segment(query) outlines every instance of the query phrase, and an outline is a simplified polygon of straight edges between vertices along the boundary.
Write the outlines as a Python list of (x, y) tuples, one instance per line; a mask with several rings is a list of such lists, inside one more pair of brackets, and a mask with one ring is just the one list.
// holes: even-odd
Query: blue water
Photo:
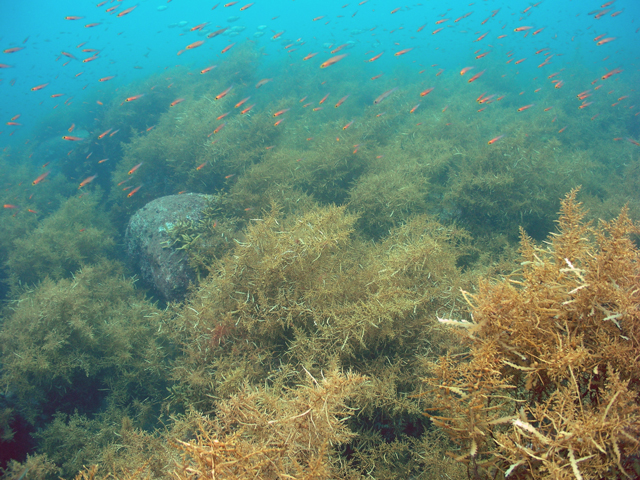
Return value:
[[(95, 109), (93, 98), (125, 90), (130, 82), (178, 65), (184, 65), (196, 71), (225, 59), (220, 50), (230, 43), (251, 40), (264, 48), (264, 67), (267, 71), (271, 62), (287, 55), (291, 62), (300, 62), (307, 53), (320, 52), (312, 61), (319, 64), (330, 56), (328, 47), (355, 42), (344, 62), (359, 64), (381, 51), (386, 53), (370, 68), (371, 72), (426, 68), (431, 76), (441, 68), (458, 70), (468, 65), (476, 65), (475, 70), (505, 68), (506, 53), (513, 52), (513, 59), (528, 59), (517, 66), (511, 65), (513, 91), (535, 84), (533, 77), (544, 77), (562, 69), (565, 82), (575, 73), (592, 75), (594, 79), (615, 68), (621, 68), (627, 84), (638, 78), (638, 52), (640, 48), (640, 2), (617, 0), (600, 19), (594, 19), (604, 1), (544, 1), (536, 3), (521, 1), (433, 2), (406, 3), (374, 0), (363, 2), (259, 0), (243, 11), (246, 0), (227, 7), (222, 3), (195, 0), (98, 2), (64, 0), (55, 2), (26, 0), (22, 1), (3, 1), (0, 7), (0, 45), (2, 50), (23, 46), (21, 51), (0, 54), (0, 63), (12, 66), (0, 70), (0, 118), (3, 124), (18, 114), (20, 126), (1, 125), (0, 146), (17, 145), (31, 139), (34, 124), (57, 109), (74, 108), (90, 97), (93, 103), (85, 109)], [(245, 27), (236, 37), (229, 37), (230, 30), (210, 40), (203, 35), (223, 27)], [(574, 96), (587, 88), (582, 82), (578, 85), (567, 85), (562, 94)], [(553, 55), (550, 64), (538, 69), (544, 55), (534, 52), (547, 47)], [(177, 51), (202, 38), (206, 44), (178, 56)], [(593, 39), (603, 34), (616, 39), (599, 47)], [(98, 59), (87, 63), (81, 61), (94, 55), (81, 50), (98, 49)], [(303, 43), (290, 53), (283, 47), (291, 42)], [(405, 48), (414, 49), (399, 58), (391, 54)], [(491, 50), (490, 54), (480, 60), (473, 59), (478, 53)], [(516, 33), (514, 27), (531, 26), (532, 30)], [(208, 21), (203, 30), (189, 31), (192, 27)], [(120, 17), (116, 14), (137, 5), (129, 14)], [(117, 77), (104, 83), (98, 79), (113, 75)], [(253, 36), (261, 25), (264, 29), (261, 37)], [(47, 87), (35, 92), (30, 89), (46, 83)], [(277, 82), (291, 82), (295, 79), (280, 77)], [(81, 16), (80, 20), (65, 20), (66, 16)], [(283, 35), (274, 41), (270, 37), (282, 31)], [(86, 29), (85, 25), (100, 22), (98, 26)], [(479, 42), (473, 41), (486, 32), (487, 36)], [(76, 60), (62, 55), (63, 51), (72, 54)], [(620, 92), (635, 97), (638, 92)], [(445, 18), (449, 20), (441, 24), (435, 22)], [(531, 34), (541, 28), (545, 29), (536, 35)], [(468, 17), (454, 21), (469, 12)], [(50, 95), (63, 93), (55, 99)]]

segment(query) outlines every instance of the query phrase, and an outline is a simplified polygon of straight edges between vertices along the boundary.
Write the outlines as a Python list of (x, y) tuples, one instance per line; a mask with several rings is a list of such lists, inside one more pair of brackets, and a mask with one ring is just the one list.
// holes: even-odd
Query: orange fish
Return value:
[(49, 83), (45, 83), (31, 88), (31, 91), (36, 91), (45, 88), (48, 84)]
[(14, 53), (21, 50), (25, 48), (26, 47), (14, 47), (12, 48), (8, 48), (3, 51), (5, 53)]
[(130, 170), (128, 171), (128, 175), (132, 175), (136, 170), (140, 168), (140, 166), (145, 162), (141, 162), (135, 166)]
[(68, 130), (69, 133), (70, 131), (70, 133), (74, 130), (75, 126), (75, 125), (73, 122), (72, 124)]
[(474, 68), (475, 67), (471, 66), (469, 67), (464, 67), (460, 72), (460, 74), (461, 76), (468, 72), (470, 70)]
[(103, 138), (110, 133), (113, 129), (114, 128), (111, 128), (106, 131), (102, 133), (98, 136), (98, 139), (102, 139)]
[(282, 115), (288, 111), (290, 110), (290, 108), (286, 108), (288, 109), (285, 109), (278, 111), (273, 114), (273, 117), (277, 117)]
[(354, 120), (352, 120), (346, 124), (342, 129), (345, 130), (351, 126), (354, 122)]
[(220, 115), (216, 118), (216, 120), (220, 120), (227, 116), (227, 115), (232, 112), (229, 111), (229, 112), (224, 113)]
[(285, 33), (286, 32), (283, 31), (279, 32), (275, 34), (270, 38), (273, 40), (275, 40)]
[(434, 89), (434, 87), (429, 87), (431, 88), (428, 88), (422, 92), (421, 91), (420, 96), (424, 97), (425, 96), (432, 92)]
[(200, 165), (196, 167), (196, 171), (197, 169), (198, 171), (206, 166), (208, 162), (205, 161), (205, 162)]
[(419, 103), (413, 107), (410, 111), (409, 113), (414, 113), (420, 105), (420, 103)]
[(343, 54), (332, 57), (320, 65), (320, 68), (325, 68), (334, 64), (346, 57), (349, 54)]
[(234, 108), (238, 108), (248, 101), (251, 97), (250, 96), (243, 99), (234, 106)]
[(32, 183), (32, 185), (36, 185), (41, 182), (49, 175), (50, 171), (47, 171), (36, 178)]
[(240, 8), (240, 11), (243, 11), (251, 7), (254, 3), (253, 2), (248, 4), (247, 4)]
[(202, 30), (209, 22), (206, 22), (199, 24), (191, 28), (190, 31)]
[(608, 43), (616, 39), (616, 37), (607, 37), (609, 38), (605, 38), (599, 41), (598, 41), (596, 45), (600, 46), (601, 45)]
[(319, 104), (323, 104), (326, 100), (330, 94), (331, 93), (327, 93), (319, 102)]
[(204, 42), (203, 40), (199, 40), (190, 44), (185, 47), (185, 50), (188, 50), (196, 48), (204, 44)]
[(310, 53), (306, 56), (303, 58), (303, 62), (304, 61), (308, 60), (316, 55), (317, 55), (318, 52), (313, 52), (315, 53)]
[(200, 71), (201, 74), (204, 74), (208, 72), (217, 67), (217, 65), (212, 65)]
[(235, 43), (231, 43), (231, 44), (225, 47), (221, 52), (223, 54), (225, 53), (235, 45)]
[(135, 5), (117, 14), (117, 17), (121, 17), (133, 11), (139, 5)]
[(80, 183), (78, 189), (82, 188), (83, 187), (94, 180), (97, 176), (98, 175), (94, 175), (86, 178)]
[(240, 114), (244, 114), (243, 115), (249, 112), (255, 105), (255, 103), (247, 107), (240, 112)]
[(498, 136), (488, 141), (489, 146), (490, 145), (498, 141), (504, 137), (504, 133), (503, 135)]
[(368, 60), (370, 62), (372, 62), (380, 58), (384, 53), (384, 51), (376, 55)]
[(468, 83), (471, 83), (478, 79), (479, 77), (483, 75), (483, 73), (487, 70), (483, 70), (472, 77), (468, 80)]
[(11, 204), (5, 204), (4, 203), (3, 208), (8, 209), (16, 209), (19, 208), (15, 205)]
[(226, 96), (233, 88), (233, 86), (231, 86), (219, 94), (215, 97), (215, 100), (218, 100)]
[(175, 99), (172, 103), (171, 101), (170, 107), (172, 107), (184, 101), (186, 99), (184, 98), (177, 98), (179, 99)]
[(115, 78), (116, 75), (112, 75), (110, 76), (104, 77), (99, 79), (100, 82), (103, 82), (108, 81), (114, 78)]
[(127, 196), (129, 198), (133, 196), (142, 186), (143, 185), (139, 185), (139, 186), (133, 189)]
[(344, 101), (350, 96), (348, 95), (347, 95), (343, 97), (335, 104), (335, 108), (337, 108), (344, 103)]
[(83, 138), (72, 136), (63, 136), (62, 138), (63, 140), (72, 141), (82, 141), (86, 139), (84, 138)]
[(530, 104), (523, 106), (517, 109), (518, 112), (521, 112), (530, 108), (534, 106), (534, 104)]
[(219, 125), (213, 132), (215, 134), (219, 133), (224, 127), (225, 127), (226, 123), (223, 123)]
[(86, 23), (85, 28), (91, 28), (97, 26), (98, 26), (102, 23), (100, 22), (96, 22), (94, 23), (87, 24)]
[(522, 26), (514, 29), (514, 32), (519, 32), (526, 31), (532, 28), (531, 26)]
[(395, 53), (394, 56), (400, 56), (405, 54), (414, 49), (412, 48), (408, 48), (401, 50)]
[(84, 16), (65, 16), (64, 19), (67, 20), (79, 20), (84, 18)]

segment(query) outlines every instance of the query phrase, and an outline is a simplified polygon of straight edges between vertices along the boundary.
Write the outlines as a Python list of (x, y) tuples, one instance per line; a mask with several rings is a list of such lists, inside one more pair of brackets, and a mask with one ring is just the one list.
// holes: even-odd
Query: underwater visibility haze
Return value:
[(448, 479), (640, 478), (640, 3), (635, 0), (487, 0), (438, 2), (267, 0), (221, 2), (196, 0), (1, 1), (0, 7), (0, 475), (7, 479), (123, 479)]

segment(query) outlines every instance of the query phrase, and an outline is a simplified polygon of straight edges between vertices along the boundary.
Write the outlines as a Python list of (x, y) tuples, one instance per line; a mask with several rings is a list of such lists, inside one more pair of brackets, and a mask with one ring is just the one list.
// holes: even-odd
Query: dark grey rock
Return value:
[(143, 281), (153, 288), (167, 301), (179, 301), (183, 299), (187, 291), (189, 283), (195, 280), (194, 271), (189, 267), (186, 251), (166, 246), (169, 239), (167, 231), (177, 222), (181, 220), (192, 220), (197, 221), (202, 218), (202, 212), (211, 197), (199, 194), (183, 194), (162, 197), (152, 201), (136, 212), (130, 219), (125, 235), (125, 243), (127, 252), (134, 265), (139, 271)]

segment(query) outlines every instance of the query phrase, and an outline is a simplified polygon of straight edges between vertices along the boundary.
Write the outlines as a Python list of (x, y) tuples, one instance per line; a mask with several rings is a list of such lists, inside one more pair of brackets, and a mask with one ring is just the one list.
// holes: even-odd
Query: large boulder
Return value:
[(186, 252), (170, 245), (168, 231), (179, 221), (191, 220), (196, 222), (202, 218), (202, 213), (211, 197), (199, 194), (181, 194), (162, 197), (152, 201), (136, 212), (131, 218), (125, 234), (125, 242), (128, 255), (145, 283), (156, 291), (167, 301), (180, 301), (185, 297), (189, 283), (195, 281), (195, 273), (189, 265)]

